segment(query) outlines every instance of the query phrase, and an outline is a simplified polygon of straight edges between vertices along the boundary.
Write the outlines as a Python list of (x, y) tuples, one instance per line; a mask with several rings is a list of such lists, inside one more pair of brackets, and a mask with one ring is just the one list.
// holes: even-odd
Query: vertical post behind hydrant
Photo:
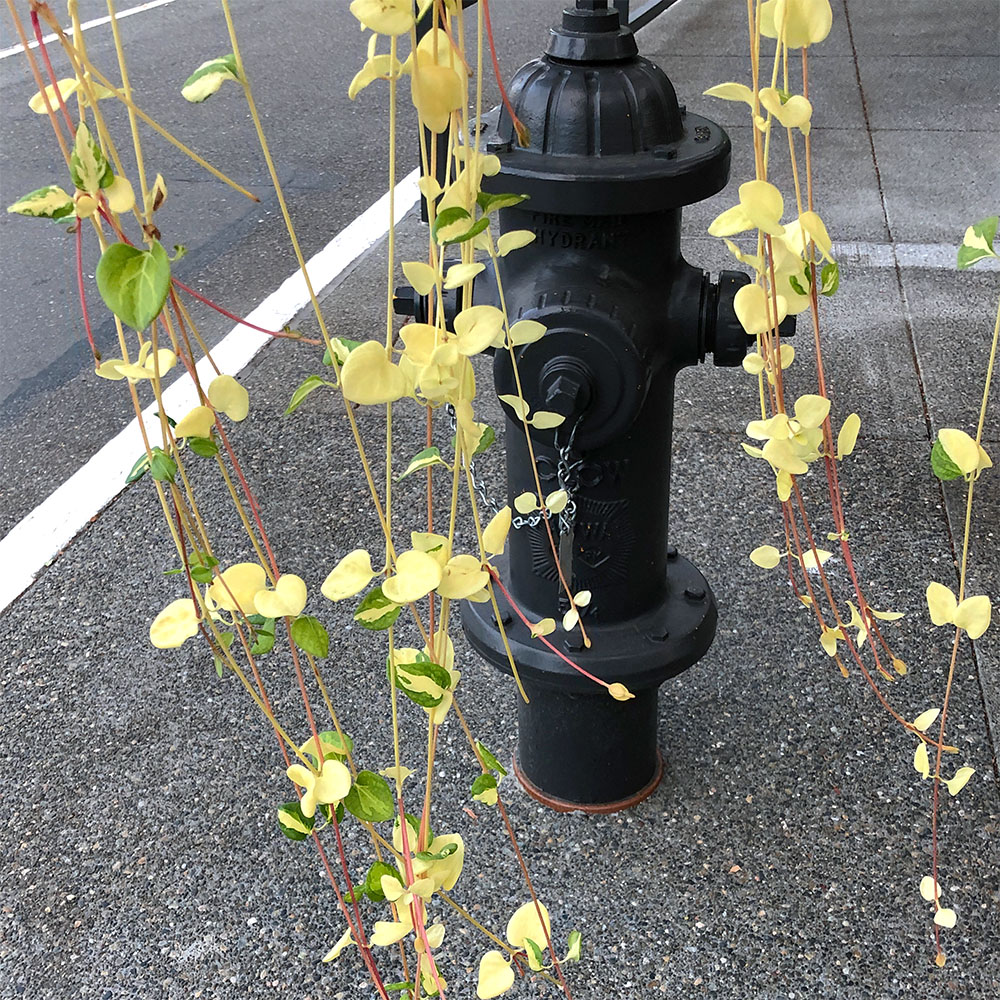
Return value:
[[(549, 637), (570, 658), (606, 681), (626, 684), (636, 698), (620, 703), (546, 649), (502, 602), (506, 631), (530, 704), (519, 699), (517, 774), (531, 795), (554, 808), (612, 812), (638, 802), (655, 788), (663, 772), (657, 741), (657, 687), (704, 656), (715, 636), (717, 613), (711, 589), (701, 573), (669, 544), (668, 517), (674, 385), (676, 373), (714, 351), (716, 364), (738, 365), (748, 342), (733, 312), (733, 295), (749, 279), (737, 272), (724, 272), (717, 285), (680, 254), (681, 207), (717, 193), (729, 180), (730, 141), (719, 125), (679, 108), (671, 81), (656, 65), (638, 56), (634, 36), (604, 0), (578, 0), (552, 31), (546, 54), (518, 70), (508, 91), (515, 112), (530, 132), (530, 146), (521, 149), (506, 111), (486, 138), (486, 150), (500, 156), (501, 172), (485, 182), (493, 193), (529, 194), (530, 200), (500, 211), (500, 231), (530, 229), (535, 242), (501, 260), (499, 271), (510, 321), (532, 318), (548, 327), (542, 339), (515, 349), (521, 386), (530, 409), (561, 412), (567, 419), (558, 429), (531, 433), (544, 493), (567, 488), (571, 503), (549, 522), (559, 543), (559, 561), (573, 592), (591, 591), (583, 620), (593, 646), (584, 648), (579, 628)], [(504, 578), (515, 603), (534, 621), (567, 609), (545, 524), (536, 521), (510, 533)], [(462, 622), (473, 645), (493, 664), (509, 671), (506, 652), (489, 604), (464, 604)], [(509, 497), (536, 490), (522, 425), (508, 407), (506, 431)], [(498, 395), (518, 393), (508, 352), (498, 349), (494, 368)]]

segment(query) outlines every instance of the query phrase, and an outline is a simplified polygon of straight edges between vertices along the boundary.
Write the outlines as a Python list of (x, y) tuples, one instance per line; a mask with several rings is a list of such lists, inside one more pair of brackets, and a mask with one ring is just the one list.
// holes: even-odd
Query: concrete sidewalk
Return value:
[[(935, 970), (920, 877), (929, 871), (930, 789), (911, 768), (913, 746), (856, 675), (844, 681), (816, 643), (815, 626), (778, 573), (764, 574), (745, 558), (751, 547), (777, 539), (780, 522), (769, 477), (738, 448), (756, 389), (743, 373), (705, 367), (684, 372), (678, 382), (672, 518), (674, 542), (709, 578), (720, 604), (720, 631), (709, 656), (660, 692), (660, 734), (667, 774), (653, 797), (615, 816), (554, 815), (510, 782), (502, 785), (520, 842), (561, 941), (573, 927), (584, 931), (584, 962), (569, 971), (577, 1000), (619, 1000), (658, 993), (754, 1000), (893, 1000), (898, 997), (990, 1000), (1000, 994), (1000, 829), (996, 745), (1000, 716), (999, 626), (961, 653), (950, 715), (950, 737), (977, 775), (941, 812), (941, 883), (960, 924), (943, 934), (948, 966)], [(178, 593), (151, 484), (141, 480), (92, 523), (0, 621), (0, 866), (0, 996), (92, 1000), (292, 997), (315, 1000), (373, 996), (355, 950), (328, 967), (318, 961), (342, 932), (341, 920), (313, 850), (282, 838), (272, 817), (288, 788), (271, 735), (234, 679), (218, 680), (204, 649), (158, 652), (145, 644), (149, 620)], [(891, 692), (908, 718), (941, 701), (950, 641), (927, 621), (923, 590), (931, 578), (953, 585), (964, 497), (929, 474), (929, 443), (940, 426), (974, 426), (1000, 280), (996, 269), (959, 274), (941, 266), (969, 224), (998, 210), (997, 0), (892, 0), (876, 5), (834, 0), (834, 33), (809, 59), (814, 91), (817, 205), (842, 253), (842, 290), (824, 305), (834, 413), (862, 416), (860, 449), (844, 468), (845, 503), (862, 581), (879, 606), (909, 612), (890, 634), (911, 672)], [(377, 545), (378, 532), (356, 505), (363, 486), (346, 423), (333, 396), (316, 394), (292, 417), (280, 419), (293, 387), (320, 367), (315, 348), (275, 342), (244, 375), (252, 411), (235, 435), (283, 567), (306, 578), (340, 659), (328, 669), (341, 717), (374, 770), (390, 764), (381, 646), (319, 596), (319, 584), (344, 548)], [(699, 96), (711, 84), (749, 78), (742, 58), (743, 0), (685, 0), (640, 34), (640, 49), (663, 65), (687, 106), (732, 127), (733, 182), (724, 194), (686, 212), (685, 257), (715, 273), (732, 261), (703, 231), (750, 173), (749, 132), (737, 107)], [(501, 927), (519, 894), (512, 851), (492, 810), (463, 813), (474, 768), (460, 729), (451, 720), (441, 733), (435, 827), (458, 831), (474, 846), (454, 895), (488, 926)], [(477, 735), (505, 760), (514, 752), (514, 688), (459, 644), (466, 714)], [(378, 335), (383, 245), (324, 297), (332, 333), (357, 338)], [(1000, 595), (1000, 479), (993, 469), (978, 488), (972, 590)], [(493, 6), (503, 48), (516, 60), (536, 54), (556, 3), (510, 0)], [(471, 999), (482, 941), (449, 919), (448, 960), (452, 997)], [(280, 654), (266, 664), (275, 701), (298, 732), (297, 694)], [(420, 450), (422, 430), (399, 419), (400, 457)], [(502, 452), (494, 447), (483, 464), (484, 478), (502, 493)], [(232, 530), (232, 516), (210, 505), (203, 512), (221, 536)], [(410, 216), (400, 231), (403, 246), (420, 246), (420, 224)], [(1000, 446), (1000, 403), (994, 394), (987, 437)], [(813, 352), (799, 336), (795, 369), (804, 378)], [(525, 981), (510, 997), (552, 996), (554, 991)], [(403, 729), (408, 746), (422, 747), (423, 734), (412, 716)], [(419, 502), (420, 485), (406, 480), (396, 503)], [(364, 436), (378, 442), (379, 420), (365, 412)], [(348, 848), (359, 870), (365, 856), (359, 837)]]

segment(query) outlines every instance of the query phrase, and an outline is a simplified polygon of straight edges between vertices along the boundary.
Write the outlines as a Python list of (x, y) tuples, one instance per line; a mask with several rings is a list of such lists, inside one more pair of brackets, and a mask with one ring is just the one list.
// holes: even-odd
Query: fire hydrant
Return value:
[[(545, 55), (518, 70), (508, 90), (513, 109), (530, 133), (530, 146), (519, 148), (512, 120), (504, 110), (485, 141), (502, 165), (489, 190), (526, 194), (531, 199), (499, 212), (500, 231), (532, 230), (535, 242), (500, 260), (499, 272), (510, 322), (530, 317), (548, 327), (543, 338), (515, 350), (523, 397), (532, 409), (559, 412), (567, 419), (556, 429), (530, 432), (544, 493), (564, 488), (571, 498), (563, 512), (549, 517), (557, 555), (537, 511), (510, 533), (504, 579), (514, 602), (533, 622), (569, 608), (559, 580), (559, 566), (574, 592), (591, 591), (582, 619), (592, 645), (586, 648), (579, 628), (548, 637), (577, 664), (607, 682), (624, 684), (636, 697), (618, 702), (535, 639), (503, 599), (499, 610), (528, 701), (518, 698), (517, 776), (532, 795), (552, 808), (610, 812), (632, 805), (651, 793), (663, 774), (657, 739), (657, 687), (703, 657), (715, 636), (718, 609), (704, 576), (669, 543), (668, 518), (674, 385), (676, 373), (713, 353), (716, 365), (739, 365), (748, 341), (733, 311), (733, 297), (748, 277), (724, 271), (717, 283), (681, 258), (681, 208), (719, 192), (728, 182), (731, 142), (719, 125), (679, 108), (673, 86), (660, 68), (638, 55), (634, 35), (605, 0), (578, 0), (552, 31)], [(490, 604), (465, 604), (462, 623), (474, 647), (496, 667), (511, 669)], [(509, 497), (537, 490), (521, 422), (507, 406), (506, 436)], [(496, 351), (495, 378), (498, 395), (518, 393), (508, 351)]]

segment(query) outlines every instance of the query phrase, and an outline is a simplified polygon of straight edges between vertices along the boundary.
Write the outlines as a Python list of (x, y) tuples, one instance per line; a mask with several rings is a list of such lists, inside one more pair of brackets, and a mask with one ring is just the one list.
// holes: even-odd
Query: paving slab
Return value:
[[(996, 273), (905, 270), (902, 277), (919, 365), (930, 416), (935, 433), (940, 427), (959, 427), (974, 435), (978, 419), (1000, 289)], [(1000, 442), (1000, 395), (996, 373), (984, 427), (984, 439)]]
[[(815, 204), (835, 241), (862, 241), (884, 244), (888, 238), (868, 132), (863, 129), (816, 128), (811, 133), (811, 154)], [(755, 176), (752, 132), (745, 113), (741, 124), (725, 126), (733, 145), (730, 182), (724, 190), (711, 198), (684, 208), (685, 230), (704, 233), (714, 218), (737, 202), (739, 185)], [(775, 132), (776, 143), (770, 151), (769, 178), (782, 192), (785, 199), (785, 220), (797, 216), (794, 181), (789, 151), (784, 134)], [(801, 136), (796, 136), (796, 160), (804, 207), (807, 203), (804, 145)], [(697, 112), (712, 118), (723, 102), (703, 98)]]
[(961, 59), (967, 56), (996, 56), (1000, 34), (1000, 13), (994, 0), (967, 0), (945, 7), (936, 0), (906, 0), (906, 4), (877, 4), (848, 0), (847, 5), (855, 47), (860, 55), (899, 56), (951, 56)]
[(996, 192), (1000, 183), (1000, 169), (992, 152), (993, 136), (977, 132), (905, 131), (875, 131), (873, 137), (892, 235), (899, 242), (959, 244), (967, 226), (980, 219), (997, 213)]

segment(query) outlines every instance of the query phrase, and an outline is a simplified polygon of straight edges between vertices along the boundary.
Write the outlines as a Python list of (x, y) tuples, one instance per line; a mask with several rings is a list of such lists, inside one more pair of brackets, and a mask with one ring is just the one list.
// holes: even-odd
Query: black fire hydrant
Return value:
[[(499, 269), (510, 322), (530, 317), (548, 327), (542, 339), (515, 350), (523, 394), (531, 409), (560, 412), (566, 419), (559, 428), (531, 433), (544, 493), (565, 487), (571, 499), (563, 513), (550, 519), (561, 566), (573, 592), (592, 592), (582, 620), (593, 645), (585, 649), (579, 628), (548, 637), (574, 661), (603, 680), (624, 684), (636, 697), (620, 703), (536, 641), (503, 601), (502, 618), (529, 704), (519, 698), (518, 777), (533, 796), (554, 808), (609, 812), (637, 803), (655, 788), (663, 772), (657, 741), (657, 687), (704, 656), (714, 638), (718, 611), (710, 588), (702, 574), (669, 543), (668, 514), (675, 375), (712, 352), (716, 365), (739, 365), (748, 341), (733, 312), (733, 295), (749, 279), (739, 272), (724, 272), (717, 283), (681, 258), (681, 208), (719, 192), (728, 182), (731, 143), (719, 125), (681, 109), (668, 76), (638, 53), (633, 34), (604, 0), (578, 0), (552, 31), (546, 54), (518, 70), (508, 91), (515, 112), (530, 132), (530, 146), (519, 148), (510, 116), (504, 111), (485, 145), (503, 164), (489, 190), (530, 195), (530, 200), (500, 212), (500, 230), (533, 230), (536, 241), (501, 260)], [(513, 600), (534, 622), (568, 608), (545, 525), (537, 513), (510, 534), (504, 577)], [(489, 604), (465, 604), (462, 622), (473, 645), (488, 661), (509, 672), (507, 655)], [(537, 491), (521, 424), (508, 408), (506, 435), (509, 496)], [(512, 367), (505, 349), (496, 351), (497, 394), (517, 394)]]

